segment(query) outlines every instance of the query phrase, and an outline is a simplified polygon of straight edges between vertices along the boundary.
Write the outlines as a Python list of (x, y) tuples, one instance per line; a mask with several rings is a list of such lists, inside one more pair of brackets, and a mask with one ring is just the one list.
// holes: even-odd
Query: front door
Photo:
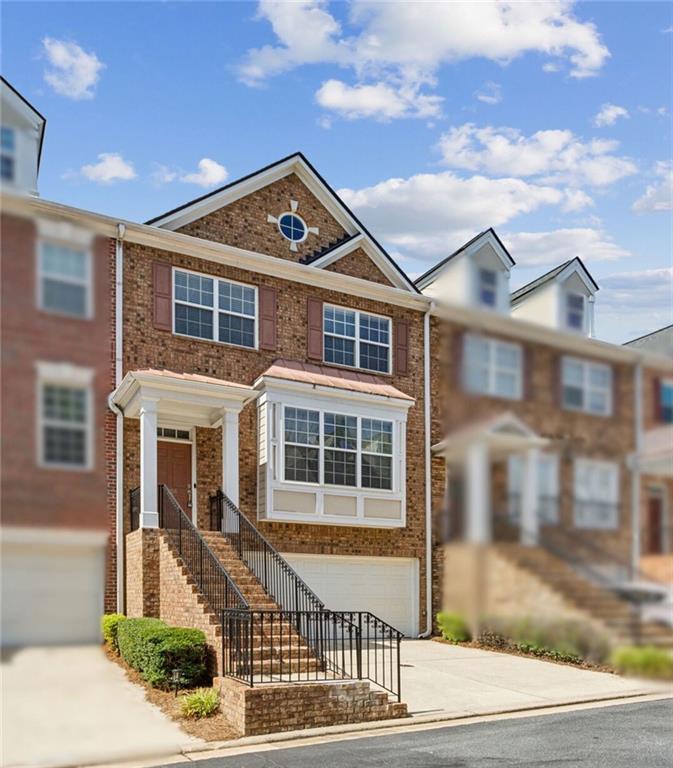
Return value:
[(647, 515), (646, 554), (659, 554), (663, 552), (663, 499), (661, 495), (652, 495), (648, 497)]
[(171, 491), (185, 513), (191, 518), (192, 479), (191, 466), (191, 443), (172, 442), (160, 440), (157, 443), (157, 465), (158, 483), (166, 485)]

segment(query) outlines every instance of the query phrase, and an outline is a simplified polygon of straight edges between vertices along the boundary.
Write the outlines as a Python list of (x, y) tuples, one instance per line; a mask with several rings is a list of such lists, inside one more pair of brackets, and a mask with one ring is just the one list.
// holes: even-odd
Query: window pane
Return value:
[(175, 303), (175, 329), (176, 333), (208, 339), (213, 339), (213, 311)]
[(480, 365), (474, 365), (467, 368), (465, 376), (465, 384), (468, 391), (475, 393), (488, 393), (489, 385), (488, 369)]
[(42, 282), (42, 308), (46, 310), (61, 312), (78, 316), (85, 316), (87, 312), (87, 290), (85, 286), (71, 283), (66, 283), (45, 277)]
[(15, 149), (15, 135), (14, 130), (6, 126), (0, 127), (0, 145), (2, 149), (11, 152)]
[(253, 317), (255, 316), (255, 293), (253, 288), (248, 287), (223, 281), (218, 281), (219, 295), (219, 309), (223, 311), (232, 312), (243, 314)]
[(87, 252), (77, 250), (51, 243), (43, 243), (41, 249), (41, 272), (52, 277), (65, 277), (84, 281), (87, 276)]
[(388, 489), (392, 489), (392, 457), (388, 456), (362, 454), (361, 459), (361, 478), (362, 486), (366, 488)]
[(380, 318), (370, 315), (360, 314), (360, 338), (366, 341), (376, 342), (382, 344), (389, 344), (389, 320), (385, 318)]
[(324, 340), (324, 351), (325, 361), (337, 364), (349, 366), (355, 366), (355, 341), (333, 336), (325, 335)]
[(496, 373), (495, 380), (495, 394), (503, 397), (514, 398), (518, 396), (517, 385), (517, 376), (513, 374), (501, 371)]
[(14, 159), (3, 154), (0, 158), (0, 175), (3, 180), (8, 181), (13, 181), (15, 173), (14, 168)]
[(319, 480), (319, 473), (318, 469), (319, 459), (319, 449), (300, 446), (285, 445), (285, 479), (288, 481), (318, 483)]
[(326, 447), (343, 449), (353, 451), (357, 449), (357, 421), (356, 417), (325, 413), (324, 418), (324, 444)]
[(571, 360), (564, 360), (562, 366), (562, 378), (564, 384), (582, 387), (583, 385), (583, 369), (582, 364)]
[(360, 342), (360, 367), (366, 369), (381, 372), (389, 372), (389, 347), (377, 345), (369, 344), (365, 342)]
[(327, 306), (324, 309), (324, 332), (355, 338), (355, 312)]
[(290, 407), (286, 407), (284, 413), (285, 442), (298, 443), (308, 445), (319, 445), (319, 412), (315, 411)]
[(575, 408), (582, 408), (584, 402), (583, 391), (581, 388), (570, 386), (563, 386), (563, 397), (565, 405)]
[(76, 466), (86, 466), (86, 433), (84, 429), (46, 426), (44, 430), (44, 460), (48, 463), (55, 463)]
[(54, 385), (45, 385), (43, 389), (43, 415), (45, 419), (79, 423), (86, 423), (86, 405), (87, 395), (86, 390)]
[(324, 480), (325, 484), (329, 484), (347, 486), (356, 486), (356, 452), (338, 451), (326, 449), (324, 455)]
[(219, 313), (219, 341), (247, 347), (255, 348), (255, 328), (253, 319), (223, 313)]
[(181, 301), (186, 301), (208, 307), (213, 307), (213, 279), (194, 274), (177, 271), (175, 273), (175, 299)]
[(584, 306), (584, 300), (582, 296), (574, 294), (567, 295), (567, 303), (568, 309), (573, 310), (577, 310), (582, 311)]
[(496, 366), (499, 368), (506, 368), (514, 371), (518, 371), (519, 365), (519, 352), (518, 348), (508, 346), (499, 344), (496, 344), (495, 348)]
[(610, 383), (610, 369), (597, 366), (589, 366), (589, 384), (593, 387), (598, 387), (607, 388)]
[(607, 413), (608, 401), (606, 392), (595, 390), (590, 390), (588, 397), (588, 410), (595, 413)]
[(392, 455), (392, 422), (364, 418), (362, 421), (362, 451), (370, 453), (374, 453)]

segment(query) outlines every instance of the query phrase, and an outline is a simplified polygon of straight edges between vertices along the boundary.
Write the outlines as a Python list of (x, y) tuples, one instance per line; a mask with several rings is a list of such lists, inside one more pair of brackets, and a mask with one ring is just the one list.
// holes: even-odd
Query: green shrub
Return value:
[(181, 700), (181, 712), (183, 717), (197, 719), (213, 716), (219, 710), (220, 704), (219, 692), (213, 688), (200, 688), (195, 691), (184, 696)]
[(126, 616), (114, 613), (116, 614), (107, 614), (102, 617), (101, 622), (102, 633), (104, 641), (117, 653), (119, 653), (118, 640), (118, 629), (121, 622), (126, 621)]
[(466, 622), (460, 615), (453, 613), (439, 612), (436, 617), (437, 624), (444, 639), (453, 642), (464, 642), (471, 640), (471, 635)]
[(630, 646), (616, 649), (610, 659), (612, 665), (621, 672), (650, 678), (669, 679), (673, 678), (673, 657), (670, 652), (664, 649), (649, 646), (639, 647)]
[(121, 656), (130, 666), (139, 671), (143, 678), (154, 687), (169, 688), (173, 685), (172, 672), (175, 668), (180, 671), (178, 687), (193, 687), (204, 682), (206, 678), (206, 660), (207, 652), (205, 636), (200, 630), (168, 626), (158, 619), (140, 618), (127, 620), (119, 625), (118, 642)]

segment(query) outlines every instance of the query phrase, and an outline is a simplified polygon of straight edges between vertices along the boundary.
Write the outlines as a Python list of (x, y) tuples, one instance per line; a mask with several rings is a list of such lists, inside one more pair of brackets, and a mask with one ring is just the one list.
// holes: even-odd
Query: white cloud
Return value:
[(44, 71), (44, 80), (59, 94), (74, 100), (91, 99), (94, 95), (94, 88), (100, 77), (100, 72), (105, 66), (98, 58), (94, 52), (87, 53), (76, 43), (46, 37), (42, 40), (43, 52), (50, 67)]
[(475, 93), (475, 96), (478, 100), (491, 105), (497, 104), (502, 101), (502, 89), (500, 85), (491, 81), (489, 81), (484, 84), (482, 88)]
[[(486, 226), (501, 226), (519, 215), (529, 213), (545, 206), (565, 206), (569, 201), (568, 193), (555, 187), (530, 184), (524, 180), (511, 178), (491, 179), (478, 175), (464, 180), (450, 171), (435, 174), (420, 174), (406, 178), (392, 178), (362, 189), (343, 189), (338, 192), (349, 207), (365, 220), (374, 233), (393, 250), (418, 260), (432, 260), (441, 255), (446, 255)], [(571, 204), (577, 205), (579, 201), (574, 199)]]
[(382, 82), (372, 85), (362, 84), (350, 86), (340, 80), (330, 79), (322, 84), (316, 95), (316, 101), (324, 108), (336, 112), (347, 119), (372, 118), (383, 121), (404, 117), (430, 117), (439, 116), (442, 97), (421, 94), (415, 87), (403, 87), (396, 89)]
[(597, 307), (602, 328), (605, 325), (613, 332), (606, 334), (621, 342), (673, 323), (673, 268), (658, 268), (649, 270), (622, 272), (602, 278), (600, 282), (601, 290), (598, 296)]
[(509, 175), (519, 177), (538, 177), (546, 183), (588, 184), (592, 186), (605, 186), (636, 172), (636, 166), (630, 159), (612, 154), (618, 147), (618, 142), (612, 140), (596, 139), (585, 142), (568, 130), (543, 130), (526, 137), (515, 129), (506, 127), (496, 128), (489, 126), (480, 128), (473, 124), (469, 123), (451, 129), (441, 137), (438, 146), (445, 163), (455, 168), (484, 172), (494, 175)]
[(638, 213), (649, 212), (660, 212), (673, 210), (673, 164), (669, 161), (663, 161), (656, 164), (655, 171), (656, 175), (660, 177), (660, 181), (647, 187), (644, 194), (638, 199), (634, 203), (632, 207), (634, 211)]
[(628, 110), (626, 108), (610, 103), (606, 103), (601, 106), (601, 108), (594, 118), (594, 124), (599, 127), (602, 127), (608, 125), (612, 125), (620, 118), (626, 118), (630, 117)]
[(93, 182), (105, 184), (121, 180), (131, 180), (136, 178), (136, 172), (132, 163), (125, 161), (120, 153), (102, 153), (98, 154), (98, 163), (84, 165), (80, 170), (81, 175)]
[(224, 182), (228, 176), (228, 171), (224, 166), (209, 158), (202, 158), (198, 163), (198, 171), (191, 173), (181, 175), (179, 179), (183, 182), (196, 184), (205, 188)]
[(507, 233), (503, 234), (502, 238), (519, 266), (553, 266), (578, 256), (588, 262), (617, 260), (631, 255), (629, 251), (619, 246), (602, 230), (593, 228), (561, 228), (553, 231)]
[[(415, 89), (418, 96), (421, 86), (435, 86), (438, 69), (445, 64), (473, 58), (483, 58), (505, 64), (526, 53), (536, 53), (554, 58), (555, 66), (561, 58), (569, 61), (571, 77), (582, 78), (597, 74), (610, 54), (594, 25), (577, 19), (569, 0), (551, 0), (541, 3), (504, 2), (497, 0), (474, 2), (428, 3), (421, 6), (413, 3), (383, 3), (372, 0), (354, 0), (349, 7), (348, 22), (349, 32), (344, 33), (340, 23), (330, 14), (326, 0), (303, 0), (296, 2), (261, 0), (256, 18), (269, 21), (277, 43), (249, 50), (239, 68), (239, 78), (248, 85), (260, 85), (270, 77), (306, 64), (333, 64), (352, 70), (356, 78), (355, 88), (385, 86), (399, 92), (402, 87)], [(360, 108), (355, 114), (370, 115)], [(403, 109), (401, 116), (410, 116)]]
[(151, 175), (151, 180), (158, 185), (169, 183), (175, 180), (178, 174), (166, 165), (157, 163), (155, 165), (155, 169)]

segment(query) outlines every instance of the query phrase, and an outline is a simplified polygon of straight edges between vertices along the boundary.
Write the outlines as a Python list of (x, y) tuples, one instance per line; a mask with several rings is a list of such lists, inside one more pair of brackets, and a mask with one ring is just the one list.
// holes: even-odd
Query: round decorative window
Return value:
[(287, 212), (281, 215), (278, 219), (278, 227), (281, 233), (285, 238), (294, 243), (301, 242), (306, 239), (308, 232), (307, 226), (301, 217), (294, 213)]

